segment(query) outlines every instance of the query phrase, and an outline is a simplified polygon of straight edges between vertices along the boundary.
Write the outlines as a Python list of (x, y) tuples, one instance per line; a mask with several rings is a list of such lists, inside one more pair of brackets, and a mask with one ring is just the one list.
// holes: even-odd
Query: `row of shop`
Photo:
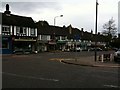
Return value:
[(47, 41), (41, 41), (37, 42), (37, 40), (31, 40), (33, 39), (29, 40), (30, 41), (23, 39), (25, 40), (16, 40), (12, 38), (14, 37), (2, 37), (2, 53), (5, 54), (11, 54), (15, 52), (21, 51), (25, 51), (36, 52), (34, 51), (41, 52), (52, 51), (56, 50), (63, 51), (70, 50), (74, 48), (79, 47), (83, 49), (85, 49), (87, 46), (87, 44), (81, 45), (83, 44), (79, 42), (78, 41), (76, 45), (76, 42), (60, 41), (55, 42)]
[(23, 51), (36, 52), (34, 51), (40, 52), (55, 51), (68, 51), (72, 50), (76, 48), (80, 48), (82, 50), (87, 50), (87, 49), (92, 47), (92, 43), (91, 45), (90, 42), (84, 42), (76, 41), (78, 42), (74, 41), (59, 41), (55, 42), (47, 41), (39, 41), (39, 42), (36, 40), (31, 40), (33, 39), (29, 40), (30, 41), (23, 39), (25, 40), (16, 40), (11, 37), (2, 37), (2, 53), (5, 54), (11, 54), (16, 52)]
[[(21, 51), (24, 52), (26, 51), (31, 52), (35, 52), (52, 51), (58, 50), (63, 51), (68, 51), (70, 50), (78, 47), (82, 49), (87, 49), (87, 48), (92, 46), (92, 43), (90, 42), (95, 42), (95, 40), (97, 40), (101, 42), (104, 42), (104, 36), (98, 35), (96, 35), (91, 32), (92, 33), (85, 32), (84, 33), (83, 28), (80, 30), (76, 28), (73, 28), (70, 24), (68, 27), (62, 26), (64, 27), (53, 26), (48, 24), (47, 21), (39, 21), (35, 23), (33, 19), (31, 17), (27, 17), (15, 15), (11, 14), (11, 13), (9, 10), (9, 6), (7, 3), (6, 7), (6, 11), (4, 13), (0, 13), (0, 15), (2, 18), (2, 23), (0, 23), (0, 28), (1, 32), (0, 33), (2, 41), (1, 46), (3, 55), (4, 54), (10, 54)], [(97, 38), (95, 37), (100, 36)], [(106, 38), (105, 40), (107, 40)]]
[[(85, 51), (91, 48), (94, 48), (95, 47), (94, 44), (90, 43), (92, 42), (88, 42), (74, 41), (62, 41), (52, 42), (48, 41), (46, 42), (42, 41), (38, 43), (37, 46), (37, 50), (38, 52), (53, 51), (72, 51), (78, 48), (82, 51)], [(100, 45), (98, 46), (103, 46), (104, 48), (104, 45)]]

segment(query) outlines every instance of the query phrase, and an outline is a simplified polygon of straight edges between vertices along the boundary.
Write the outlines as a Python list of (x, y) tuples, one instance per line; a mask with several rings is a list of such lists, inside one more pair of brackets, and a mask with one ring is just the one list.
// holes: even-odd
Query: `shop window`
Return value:
[(7, 41), (2, 41), (2, 48), (4, 49), (8, 49), (9, 47), (9, 45)]
[(47, 35), (41, 35), (41, 40), (47, 40)]
[(60, 36), (59, 35), (57, 39), (60, 40), (61, 40)]

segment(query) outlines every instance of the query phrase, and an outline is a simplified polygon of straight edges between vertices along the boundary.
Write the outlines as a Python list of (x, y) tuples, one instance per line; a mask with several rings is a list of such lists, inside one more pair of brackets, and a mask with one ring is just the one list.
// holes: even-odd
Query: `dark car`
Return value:
[[(89, 51), (95, 51), (95, 48), (91, 48), (89, 49), (87, 50)], [(102, 51), (102, 49), (100, 48), (96, 48), (96, 51)]]
[(25, 49), (19, 48), (18, 50), (18, 48), (14, 50), (13, 53), (16, 54), (30, 54), (31, 52), (31, 50), (29, 49)]
[(120, 48), (119, 50), (115, 52), (114, 59), (115, 63), (116, 62), (120, 61)]

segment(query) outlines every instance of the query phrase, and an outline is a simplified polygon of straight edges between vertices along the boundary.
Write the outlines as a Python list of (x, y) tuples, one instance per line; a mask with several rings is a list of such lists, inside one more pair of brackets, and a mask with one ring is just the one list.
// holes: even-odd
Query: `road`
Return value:
[(71, 65), (62, 63), (58, 61), (52, 60), (50, 59), (54, 58), (58, 58), (75, 57), (75, 55), (80, 57), (94, 55), (94, 53), (86, 52), (76, 53), (78, 54), (71, 52), (66, 52), (64, 53), (44, 53), (28, 55), (15, 55), (3, 57), (2, 66), (2, 82), (3, 88), (116, 88), (120, 87), (120, 84), (119, 79), (120, 81), (119, 73), (119, 69), (117, 68), (110, 68), (94, 67), (90, 67)]

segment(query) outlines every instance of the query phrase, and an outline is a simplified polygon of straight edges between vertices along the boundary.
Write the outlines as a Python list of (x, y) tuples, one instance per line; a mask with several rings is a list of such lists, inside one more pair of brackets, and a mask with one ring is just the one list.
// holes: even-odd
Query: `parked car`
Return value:
[(75, 47), (77, 48), (73, 48), (69, 51), (77, 52), (75, 51), (79, 52), (83, 50), (79, 47)]
[(115, 63), (116, 62), (120, 61), (120, 48), (119, 50), (115, 52), (114, 59)]
[(78, 51), (79, 52), (83, 50), (80, 48), (80, 47), (76, 47), (76, 51)]
[(82, 49), (82, 51), (89, 51), (89, 49), (85, 48), (87, 49)]
[[(89, 51), (95, 51), (95, 48), (91, 48), (89, 49), (87, 50)], [(104, 51), (100, 48), (96, 48), (97, 51)]]
[(18, 48), (14, 50), (13, 53), (16, 54), (30, 54), (31, 52), (31, 50), (30, 49), (26, 49)]
[(65, 49), (61, 51), (70, 52), (70, 49)]
[(112, 48), (112, 50), (116, 52), (118, 49), (119, 48)]

